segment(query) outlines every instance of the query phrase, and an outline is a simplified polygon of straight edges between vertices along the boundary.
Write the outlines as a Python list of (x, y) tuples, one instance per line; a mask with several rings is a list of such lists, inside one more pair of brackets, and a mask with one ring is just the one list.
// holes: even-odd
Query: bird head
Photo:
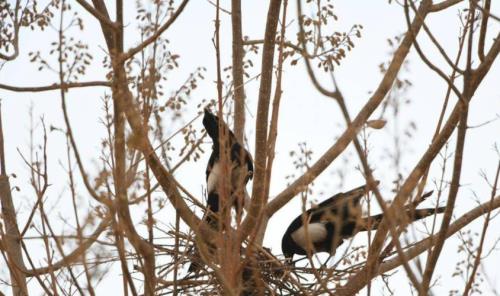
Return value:
[(219, 123), (219, 119), (216, 115), (212, 114), (208, 108), (207, 106), (204, 110), (203, 125), (205, 128), (209, 136), (216, 142), (218, 138), (219, 133), (219, 129), (218, 127)]
[(217, 148), (219, 141), (219, 124), (223, 125), (222, 126), (223, 133), (228, 133), (228, 143), (230, 147), (235, 143), (237, 143), (236, 137), (234, 136), (233, 132), (229, 129), (227, 125), (223, 120), (219, 123), (219, 117), (211, 113), (207, 106), (204, 110), (204, 115), (202, 123), (213, 142)]
[(290, 266), (294, 266), (293, 257), (293, 253), (289, 254), (286, 254), (284, 253), (285, 260), (284, 261), (285, 265)]
[(290, 241), (290, 237), (289, 236), (285, 234), (283, 237), (281, 246), (282, 252), (285, 258), (285, 261), (284, 261), (286, 265), (292, 265), (293, 261), (294, 252), (292, 251), (292, 247), (290, 246), (294, 243)]

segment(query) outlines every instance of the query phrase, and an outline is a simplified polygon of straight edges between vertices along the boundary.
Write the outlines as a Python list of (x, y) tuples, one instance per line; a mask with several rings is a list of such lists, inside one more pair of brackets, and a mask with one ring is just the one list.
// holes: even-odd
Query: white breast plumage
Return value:
[(307, 247), (307, 242), (308, 238), (311, 243), (319, 242), (327, 238), (327, 229), (323, 223), (312, 223), (308, 225), (306, 234), (306, 227), (302, 226), (291, 234), (291, 236), (295, 243), (305, 250)]
[(219, 181), (222, 171), (221, 173), (222, 168), (219, 162), (217, 161), (212, 168), (209, 174), (207, 182), (207, 192), (209, 193), (213, 192), (217, 189), (217, 185)]

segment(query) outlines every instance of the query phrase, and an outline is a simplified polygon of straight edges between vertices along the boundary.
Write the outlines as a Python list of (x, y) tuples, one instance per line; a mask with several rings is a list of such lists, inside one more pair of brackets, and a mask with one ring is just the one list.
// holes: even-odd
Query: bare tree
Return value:
[[(4, 66), (28, 60), (33, 68), (56, 75), (57, 80), (43, 86), (29, 80), (24, 87), (0, 80), (1, 96), (7, 101), (12, 93), (52, 94), (49, 105), (58, 100), (63, 126), (46, 125), (46, 118), (30, 113), (29, 146), (17, 149), (19, 155), (7, 155), (8, 136), (19, 123), (0, 121), (0, 200), (2, 206), (0, 248), (5, 292), (20, 295), (44, 293), (50, 295), (68, 294), (95, 295), (99, 285), (115, 285), (119, 277), (123, 295), (211, 294), (232, 295), (355, 295), (364, 289), (372, 295), (372, 284), (379, 279), (391, 293), (392, 269), (402, 269), (412, 290), (423, 296), (431, 293), (445, 242), (457, 236), (466, 266), (457, 265), (454, 271), (463, 277), (465, 285), (451, 294), (471, 295), (495, 284), (478, 282), (478, 273), (491, 252), (486, 250), (488, 242), (498, 241), (494, 232), (487, 232), (500, 202), (497, 190), (500, 168), (500, 157), (492, 162), (493, 175), (482, 174), (491, 190), (489, 197), (478, 197), (478, 205), (465, 208), (457, 214), (465, 160), (474, 158), (464, 150), (472, 127), (468, 115), (477, 92), (489, 75), (500, 51), (500, 32), (494, 32), (499, 21), (489, 0), (395, 1), (406, 24), (401, 35), (389, 40), (390, 59), (380, 65), (381, 79), (354, 117), (349, 102), (353, 102), (337, 79), (337, 70), (362, 36), (363, 25), (353, 23), (345, 33), (333, 26), (340, 21), (331, 0), (266, 1), (263, 36), (246, 37), (245, 11), (240, 0), (223, 2), (208, 0), (213, 13), (213, 73), (200, 65), (182, 82), (176, 75), (182, 55), (172, 52), (176, 41), (166, 39), (189, 9), (197, 9), (200, 1), (111, 1), (96, 0), (0, 1), (0, 59)], [(278, 251), (267, 248), (265, 238), (274, 215), (300, 196), (304, 218), (315, 194), (314, 183), (334, 163), (340, 176), (355, 168), (341, 163), (353, 161), (347, 149), (352, 144), (367, 189), (364, 209), (370, 216), (375, 209), (382, 211), (375, 225), (366, 225), (367, 235), (363, 244), (346, 243), (326, 260), (314, 254), (309, 242), (307, 260), (291, 266)], [(335, 140), (324, 137), (329, 147), (317, 158), (306, 141), (289, 154), (295, 170), (288, 174), (289, 184), (276, 195), (275, 160), (280, 130), (286, 128), (279, 125), (287, 75), (286, 70), (299, 72), (315, 86), (310, 95), (322, 95), (338, 104), (344, 128)], [(198, 162), (210, 146), (200, 120), (204, 108), (212, 108), (219, 118), (219, 130), (224, 130), (223, 120), (231, 126), (239, 146), (254, 147), (251, 195), (243, 213), (231, 214), (232, 193), (231, 133), (220, 133), (220, 169), (223, 181), (219, 186), (220, 211), (216, 228), (202, 220), (207, 211), (204, 195), (178, 178), (177, 171), (192, 165), (205, 171), (205, 163)], [(411, 80), (404, 77), (411, 50), (447, 90), (442, 94), (435, 92), (433, 100), (443, 100), (439, 117), (431, 118), (429, 114), (416, 114), (419, 119), (436, 122), (434, 135), (418, 141), (430, 143), (405, 172), (402, 158), (416, 126), (400, 117)], [(101, 98), (93, 110), (100, 110), (100, 150), (89, 156), (82, 148), (81, 137), (69, 105), (86, 89)], [(433, 216), (431, 229), (423, 236), (407, 235), (416, 207), (428, 199), (435, 188), (438, 203), (446, 204), (442, 219)], [(370, 134), (393, 127), (388, 178), (379, 180)], [(456, 47), (442, 44), (427, 20), (460, 8), (458, 27), (448, 29), (458, 33)], [(27, 180), (16, 179), (16, 187), (9, 182), (17, 177), (7, 170), (6, 162), (23, 164), (28, 170)], [(214, 89), (215, 98), (199, 101), (195, 92), (201, 83)], [(22, 38), (34, 32), (43, 37), (45, 52)], [(469, 239), (468, 225), (481, 216), (480, 235)], [(56, 135), (66, 144), (55, 148), (47, 135)], [(226, 28), (233, 31), (228, 47), (223, 36)], [(84, 32), (100, 37), (90, 40), (78, 40)], [(63, 168), (64, 174), (50, 175), (54, 166)], [(50, 149), (65, 151), (54, 160)], [(379, 181), (392, 188), (389, 192), (377, 187)], [(224, 47), (230, 49), (232, 60), (225, 60)], [(254, 107), (247, 98), (251, 92), (257, 99)], [(55, 216), (54, 206), (69, 209)], [(189, 264), (198, 264), (197, 272), (188, 272)], [(224, 28), (221, 19), (230, 15), (230, 23)], [(439, 177), (434, 185), (428, 180), (436, 173)], [(248, 129), (255, 131), (252, 139), (245, 136)], [(252, 68), (256, 59), (260, 59), (260, 67)], [(204, 79), (215, 81), (215, 88)]]

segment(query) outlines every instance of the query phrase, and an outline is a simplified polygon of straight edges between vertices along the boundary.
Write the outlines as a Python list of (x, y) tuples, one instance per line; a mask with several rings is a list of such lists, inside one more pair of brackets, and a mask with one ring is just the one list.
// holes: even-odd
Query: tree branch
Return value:
[(66, 90), (72, 88), (76, 88), (91, 87), (98, 86), (111, 87), (111, 83), (107, 81), (89, 81), (87, 82), (79, 82), (58, 84), (54, 84), (46, 86), (37, 86), (27, 87), (13, 86), (0, 83), (0, 89), (16, 92), (42, 92), (46, 91), (59, 90), (61, 89)]
[(12, 286), (13, 295), (18, 296), (28, 295), (25, 275), (22, 271), (26, 268), (23, 259), (21, 245), (21, 238), (17, 221), (16, 212), (13, 201), (10, 183), (6, 171), (3, 130), (1, 112), (1, 107), (0, 109), (0, 164), (1, 168), (0, 179), (0, 199), (2, 220), (5, 225), (5, 233), (0, 229), (2, 234), (1, 239), (7, 255), (9, 270)]
[(480, 9), (482, 13), (482, 18), (481, 22), (479, 39), (478, 44), (478, 55), (480, 59), (480, 61), (484, 61), (484, 49), (486, 36), (488, 21), (490, 14), (490, 12), (491, 0), (486, 0), (485, 3), (484, 8)]
[(434, 4), (430, 7), (429, 12), (436, 12), (447, 9), (448, 8), (459, 3), (463, 1), (464, 0), (447, 0), (436, 4)]
[[(366, 273), (359, 277), (359, 273), (349, 279), (349, 289), (345, 285), (337, 289), (337, 295), (353, 295), (351, 287), (359, 287), (359, 290), (374, 278), (400, 266), (403, 262), (401, 257), (397, 256), (385, 261), (377, 268), (376, 273), (367, 278)], [(452, 223), (450, 225), (446, 233), (446, 238), (448, 238), (466, 226), (479, 217), (495, 209), (500, 208), (500, 196), (497, 196), (491, 201), (486, 202), (476, 207), (463, 215)], [(437, 238), (440, 233), (438, 233), (412, 245), (405, 253), (408, 260), (411, 260), (426, 251), (434, 245), (433, 242), (437, 242)]]
[(103, 218), (93, 233), (87, 238), (74, 250), (59, 261), (53, 262), (50, 266), (33, 269), (25, 271), (26, 275), (31, 277), (40, 275), (48, 273), (50, 271), (55, 271), (62, 268), (66, 267), (77, 261), (81, 258), (82, 254), (88, 250), (97, 239), (103, 231), (107, 229), (111, 221), (111, 214)]
[(145, 40), (140, 44), (130, 49), (125, 53), (122, 54), (117, 62), (120, 63), (129, 59), (142, 50), (147, 46), (152, 43), (156, 41), (158, 37), (162, 35), (176, 20), (182, 12), (189, 1), (190, 0), (183, 0), (183, 1), (178, 8), (170, 18), (167, 22), (160, 27), (158, 29), (155, 33)]
[(243, 74), (244, 74), (243, 65), (243, 59), (244, 55), (242, 39), (242, 23), (241, 0), (232, 0), (231, 18), (232, 22), (232, 39), (233, 37), (232, 46), (232, 68), (234, 91), (234, 126), (233, 130), (237, 139), (241, 143), (243, 143), (245, 126), (245, 96)]
[[(268, 216), (271, 216), (301, 191), (332, 163), (345, 149), (354, 138), (359, 130), (385, 97), (387, 93), (390, 89), (408, 53), (413, 41), (413, 33), (408, 31), (395, 53), (386, 73), (375, 92), (358, 114), (351, 124), (338, 139), (336, 143), (325, 152), (310, 168), (310, 169), (296, 180), (287, 188), (280, 193), (268, 204), (267, 211)], [(412, 27), (412, 31), (416, 33), (421, 29), (423, 18), (418, 17), (413, 20)], [(426, 16), (426, 10), (422, 9), (421, 13), (422, 17)]]
[[(461, 102), (459, 102), (450, 114), (449, 118), (440, 134), (436, 137), (413, 170), (407, 178), (394, 199), (392, 206), (399, 208), (404, 204), (410, 194), (432, 161), (450, 137), (456, 126), (460, 118), (461, 110)], [(475, 91), (491, 66), (497, 56), (500, 49), (500, 41), (498, 38), (490, 50), (484, 61), (474, 73), (471, 78), (470, 85), (470, 91), (466, 94), (471, 97), (465, 97), (466, 102), (471, 99)], [(368, 260), (372, 260), (372, 271), (377, 268), (374, 263), (380, 259), (378, 255), (382, 247), (382, 245), (388, 230), (386, 221), (382, 220), (379, 226), (373, 242), (370, 254)], [(346, 283), (344, 291), (350, 291), (340, 295), (350, 295), (363, 288), (356, 285), (360, 282), (359, 278), (367, 278), (367, 271), (365, 267), (354, 276)], [(368, 276), (371, 277), (371, 272)]]
[(256, 225), (259, 220), (266, 199), (265, 194), (265, 180), (266, 174), (268, 126), (269, 109), (271, 92), (275, 45), (275, 39), (281, 4), (281, 0), (271, 0), (269, 4), (264, 40), (261, 69), (261, 76), (257, 109), (256, 125), (255, 148), (255, 170), (253, 182), (252, 197), (247, 216), (242, 226), (242, 237), (246, 237), (252, 230), (257, 231)]
[(112, 29), (112, 30), (117, 31), (119, 28), (119, 24), (111, 21), (108, 17), (102, 14), (84, 0), (76, 0), (82, 7), (96, 18), (102, 23), (106, 25)]
[[(461, 101), (461, 107), (460, 122), (458, 128), (457, 138), (453, 168), (453, 173), (446, 208), (441, 225), (439, 237), (435, 247), (430, 254), (426, 264), (425, 270), (423, 274), (422, 285), (422, 290), (419, 291), (419, 295), (423, 296), (427, 294), (435, 267), (436, 264), (444, 244), (446, 231), (451, 221), (452, 215), (455, 205), (456, 198), (459, 190), (462, 167), (464, 148), (467, 128), (468, 110), (467, 102)], [(469, 33), (469, 37), (467, 57), (467, 67), (464, 78), (464, 89), (465, 97), (470, 98), (469, 91), (470, 93), (471, 57), (474, 17), (475, 9), (470, 10), (468, 26), (470, 26)]]
[(463, 295), (469, 295), (469, 291), (471, 290), (476, 274), (477, 268), (478, 268), (482, 258), (481, 257), (484, 244), (486, 238), (486, 234), (491, 218), (490, 220), (491, 215), (492, 207), (497, 190), (498, 183), (500, 175), (500, 162), (498, 162), (496, 174), (492, 188), (490, 201), (489, 208), (484, 221), (479, 245), (477, 250), (477, 254), (475, 256), (473, 267), (470, 273), (470, 277), (464, 289)]

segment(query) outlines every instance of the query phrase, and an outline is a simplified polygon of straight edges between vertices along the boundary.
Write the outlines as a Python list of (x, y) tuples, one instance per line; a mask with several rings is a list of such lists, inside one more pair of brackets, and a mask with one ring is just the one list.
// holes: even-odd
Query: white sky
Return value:
[[(378, 64), (388, 60), (391, 51), (386, 40), (404, 32), (406, 28), (402, 7), (393, 1), (357, 1), (339, 0), (333, 2), (339, 20), (334, 25), (336, 31), (347, 31), (354, 23), (363, 25), (362, 38), (354, 40), (355, 48), (335, 71), (336, 76), (352, 116), (361, 108), (381, 80)], [(271, 198), (286, 186), (285, 176), (291, 174), (293, 167), (287, 152), (298, 149), (297, 143), (305, 141), (314, 152), (313, 160), (319, 157), (343, 131), (344, 123), (336, 103), (315, 91), (307, 76), (301, 61), (297, 67), (290, 67), (288, 60), (284, 75), (283, 96), (271, 194)], [(167, 94), (174, 91), (198, 65), (207, 67), (206, 78), (192, 94), (184, 122), (190, 121), (195, 112), (195, 107), (203, 99), (215, 99), (215, 52), (212, 42), (215, 8), (206, 1), (192, 0), (178, 20), (164, 36), (169, 39), (171, 51), (180, 55), (180, 68), (173, 71), (164, 85)], [(11, 181), (13, 186), (21, 186), (21, 193), (14, 193), (19, 199), (20, 212), (25, 213), (34, 200), (25, 166), (16, 149), (26, 153), (29, 139), (29, 106), (33, 103), (36, 116), (44, 116), (48, 126), (64, 127), (58, 92), (18, 94), (0, 90), (8, 169), (10, 173), (16, 173), (19, 177)], [(406, 145), (402, 168), (404, 177), (411, 170), (430, 143), (447, 85), (423, 64), (412, 49), (408, 59), (408, 70), (401, 74), (414, 84), (404, 98), (411, 98), (411, 104), (403, 107), (400, 126), (406, 126), (411, 120), (416, 123), (418, 129)], [(468, 130), (461, 190), (457, 200), (457, 215), (476, 205), (475, 192), (482, 203), (489, 198), (489, 187), (480, 175), (483, 170), (491, 179), (499, 159), (492, 147), (499, 139), (500, 122), (495, 121), (482, 127)], [(104, 131), (97, 119), (103, 115), (101, 97), (110, 91), (102, 88), (70, 90), (68, 97), (69, 111), (79, 147), (86, 161), (88, 171), (93, 174)], [(22, 86), (33, 86), (51, 84), (58, 81), (57, 74), (46, 71), (38, 72), (36, 66), (28, 63), (28, 52), (38, 50), (47, 53), (50, 42), (55, 41), (55, 32), (50, 28), (43, 33), (26, 30), (21, 31), (21, 52), (17, 61), (6, 63), (0, 70), (0, 83)], [(349, 160), (346, 164), (339, 157), (315, 182), (315, 198), (321, 200), (341, 190), (345, 191), (363, 183), (363, 178), (356, 169), (358, 161), (351, 146)], [(500, 112), (499, 87), (500, 65), (497, 61), (476, 93), (469, 113), (470, 125), (476, 125), (498, 117)], [(50, 183), (55, 185), (48, 191), (48, 198), (57, 205), (52, 212), (54, 218), (63, 214), (70, 204), (69, 196), (60, 183), (66, 177), (58, 161), (66, 162), (65, 139), (62, 133), (49, 133)], [(383, 158), (385, 149), (392, 149), (391, 132), (394, 128), (391, 116), (387, 116), (388, 124), (383, 130), (371, 131), (369, 142), (371, 152), (370, 159), (386, 199), (391, 199), (391, 182), (395, 177), (389, 161)], [(453, 60), (456, 53), (459, 24), (458, 6), (428, 17), (427, 23)], [(97, 23), (85, 12), (79, 11), (86, 23), (83, 33), (73, 29), (74, 36), (87, 42), (94, 56), (94, 63), (83, 81), (104, 80), (105, 73), (100, 65), (103, 55), (104, 42)], [(451, 277), (456, 263), (461, 257), (455, 255), (459, 241), (453, 238), (445, 246), (434, 277), (439, 282), (434, 291), (438, 296), (452, 289), (463, 289), (463, 280)], [(243, 34), (253, 39), (262, 39), (264, 30), (268, 1), (247, 1), (243, 1)], [(270, 221), (265, 243), (276, 254), (280, 253), (281, 236), (292, 219), (299, 214), (300, 200), (296, 199), (275, 215)], [(176, 174), (177, 179), (194, 194), (201, 197), (207, 154), (197, 163), (190, 162)], [(246, 88), (248, 108), (246, 133), (252, 152), (254, 147), (255, 113), (258, 91), (258, 82), (253, 81)], [(231, 40), (230, 17), (222, 12), (221, 51), (224, 66), (230, 65), (231, 57)], [(134, 1), (126, 1), (127, 45), (138, 44)], [(499, 276), (495, 263), (500, 259), (496, 251), (485, 263), (491, 281), (500, 289)], [(390, 283), (398, 292), (409, 293), (404, 271), (400, 270)], [(433, 61), (444, 67), (443, 61), (436, 50), (429, 45), (426, 38), (419, 39)], [(340, 189), (338, 176), (332, 172), (347, 165), (347, 178)], [(173, 215), (164, 211), (155, 218), (166, 224), (174, 222)], [(99, 291), (116, 291), (116, 286), (104, 280)], [(259, 72), (260, 58), (253, 56), (254, 68), (250, 70), (251, 75)], [(432, 168), (432, 181), (439, 176), (440, 166), (436, 161)], [(498, 222), (490, 224), (489, 235), (495, 240)], [(81, 204), (85, 207), (89, 198), (81, 185)], [(297, 14), (293, 0), (289, 7), (289, 19)], [(489, 32), (498, 33), (498, 23), (490, 21)], [(166, 135), (171, 134), (180, 123), (175, 123), (174, 127), (166, 126)], [(493, 3), (493, 12), (500, 16), (500, 7)], [(480, 231), (481, 219), (470, 229)], [(230, 9), (230, 1), (221, 1), (221, 6)], [(296, 22), (289, 26), (290, 33), (296, 32)], [(194, 123), (194, 128), (201, 129), (201, 119)], [(378, 280), (373, 293), (382, 289)], [(488, 286), (484, 285), (484, 296), (489, 294)], [(487, 242), (485, 250), (491, 248), (492, 240)], [(204, 147), (207, 152), (211, 144), (207, 142)], [(330, 87), (327, 76), (322, 80)], [(288, 38), (294, 41), (294, 35), (289, 33)], [(435, 199), (424, 205), (432, 206)], [(5, 287), (0, 286), (0, 291), (7, 291)], [(455, 147), (452, 139), (450, 149)], [(429, 182), (429, 190), (434, 189)]]

